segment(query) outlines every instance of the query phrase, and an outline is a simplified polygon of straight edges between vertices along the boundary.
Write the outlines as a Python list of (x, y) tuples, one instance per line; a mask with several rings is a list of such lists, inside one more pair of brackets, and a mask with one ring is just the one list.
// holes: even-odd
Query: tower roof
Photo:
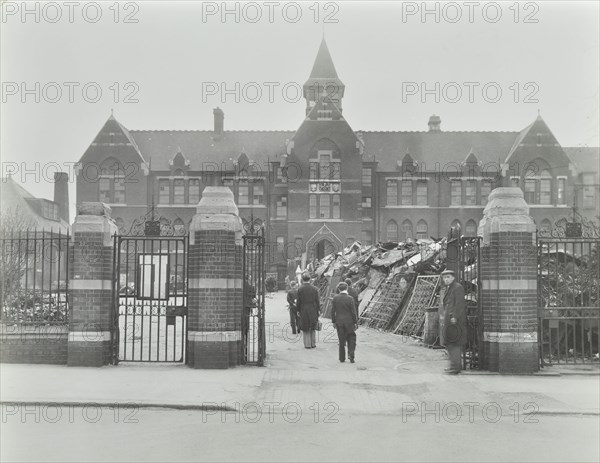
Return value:
[(325, 38), (323, 38), (316, 57), (310, 76), (310, 78), (338, 78), (338, 76), (329, 51), (326, 43)]

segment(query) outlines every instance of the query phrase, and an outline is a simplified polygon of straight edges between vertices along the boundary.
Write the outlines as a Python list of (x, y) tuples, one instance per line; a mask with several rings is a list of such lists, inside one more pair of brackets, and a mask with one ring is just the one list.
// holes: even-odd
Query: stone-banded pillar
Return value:
[(117, 226), (110, 218), (110, 207), (102, 203), (84, 203), (78, 208), (78, 214), (72, 226), (73, 258), (69, 288), (70, 292), (71, 312), (69, 320), (69, 330), (67, 362), (69, 366), (101, 366), (111, 362), (112, 352), (111, 330), (113, 318), (112, 293), (114, 234), (117, 230)]
[(529, 214), (529, 207), (525, 201), (521, 189), (512, 187), (500, 187), (493, 190), (489, 196), (484, 212), (484, 216), (479, 225), (478, 234), (483, 237), (481, 256), (482, 301), (484, 342), (483, 367), (491, 371), (513, 374), (528, 374), (539, 370), (537, 335), (537, 255), (535, 225)]
[(227, 368), (241, 363), (242, 280), (242, 224), (231, 190), (226, 187), (205, 187), (190, 227), (190, 237), (188, 261), (188, 276), (189, 280), (188, 297), (188, 366), (195, 368)]

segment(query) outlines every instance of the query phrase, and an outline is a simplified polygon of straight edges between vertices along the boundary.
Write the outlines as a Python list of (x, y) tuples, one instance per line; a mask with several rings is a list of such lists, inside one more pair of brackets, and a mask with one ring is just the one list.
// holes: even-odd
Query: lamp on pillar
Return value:
[(160, 221), (155, 219), (155, 208), (154, 199), (152, 199), (151, 214), (150, 220), (147, 220), (144, 225), (144, 234), (147, 236), (160, 236), (161, 232)]

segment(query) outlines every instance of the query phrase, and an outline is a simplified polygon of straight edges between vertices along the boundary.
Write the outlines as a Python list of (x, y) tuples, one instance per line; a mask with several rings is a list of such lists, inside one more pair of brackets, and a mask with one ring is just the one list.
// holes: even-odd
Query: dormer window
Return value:
[(190, 160), (185, 158), (181, 151), (178, 151), (173, 158), (171, 158), (169, 162), (169, 166), (175, 169), (188, 169), (190, 165)]
[(42, 216), (47, 219), (58, 221), (59, 217), (58, 205), (52, 202), (43, 199), (42, 204)]

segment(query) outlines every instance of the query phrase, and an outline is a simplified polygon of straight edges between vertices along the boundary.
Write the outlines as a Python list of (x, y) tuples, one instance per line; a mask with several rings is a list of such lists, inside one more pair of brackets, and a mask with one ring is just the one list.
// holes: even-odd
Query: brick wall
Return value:
[(498, 188), (492, 192), (478, 231), (483, 237), (483, 245), (481, 255), (482, 304), (484, 341), (483, 366), (491, 371), (514, 374), (529, 374), (538, 370), (537, 337), (537, 249), (535, 245), (535, 226), (528, 214), (529, 209), (524, 200), (522, 191), (517, 188)]
[(72, 276), (70, 281), (71, 305), (69, 324), (68, 366), (101, 366), (111, 362), (112, 352), (112, 342), (111, 335), (113, 320), (112, 294), (114, 234), (118, 229), (110, 217), (110, 208), (100, 203), (84, 203), (73, 225), (73, 253)]
[(0, 324), (0, 363), (57, 364), (67, 364), (67, 357), (68, 327), (63, 325), (14, 325)]
[(190, 238), (188, 262), (189, 267), (188, 314), (188, 334), (187, 363), (191, 368), (226, 368), (240, 364), (242, 359), (241, 332), (243, 291), (242, 286), (242, 260), (241, 221), (230, 190), (226, 187), (208, 187), (204, 191), (190, 228)]

